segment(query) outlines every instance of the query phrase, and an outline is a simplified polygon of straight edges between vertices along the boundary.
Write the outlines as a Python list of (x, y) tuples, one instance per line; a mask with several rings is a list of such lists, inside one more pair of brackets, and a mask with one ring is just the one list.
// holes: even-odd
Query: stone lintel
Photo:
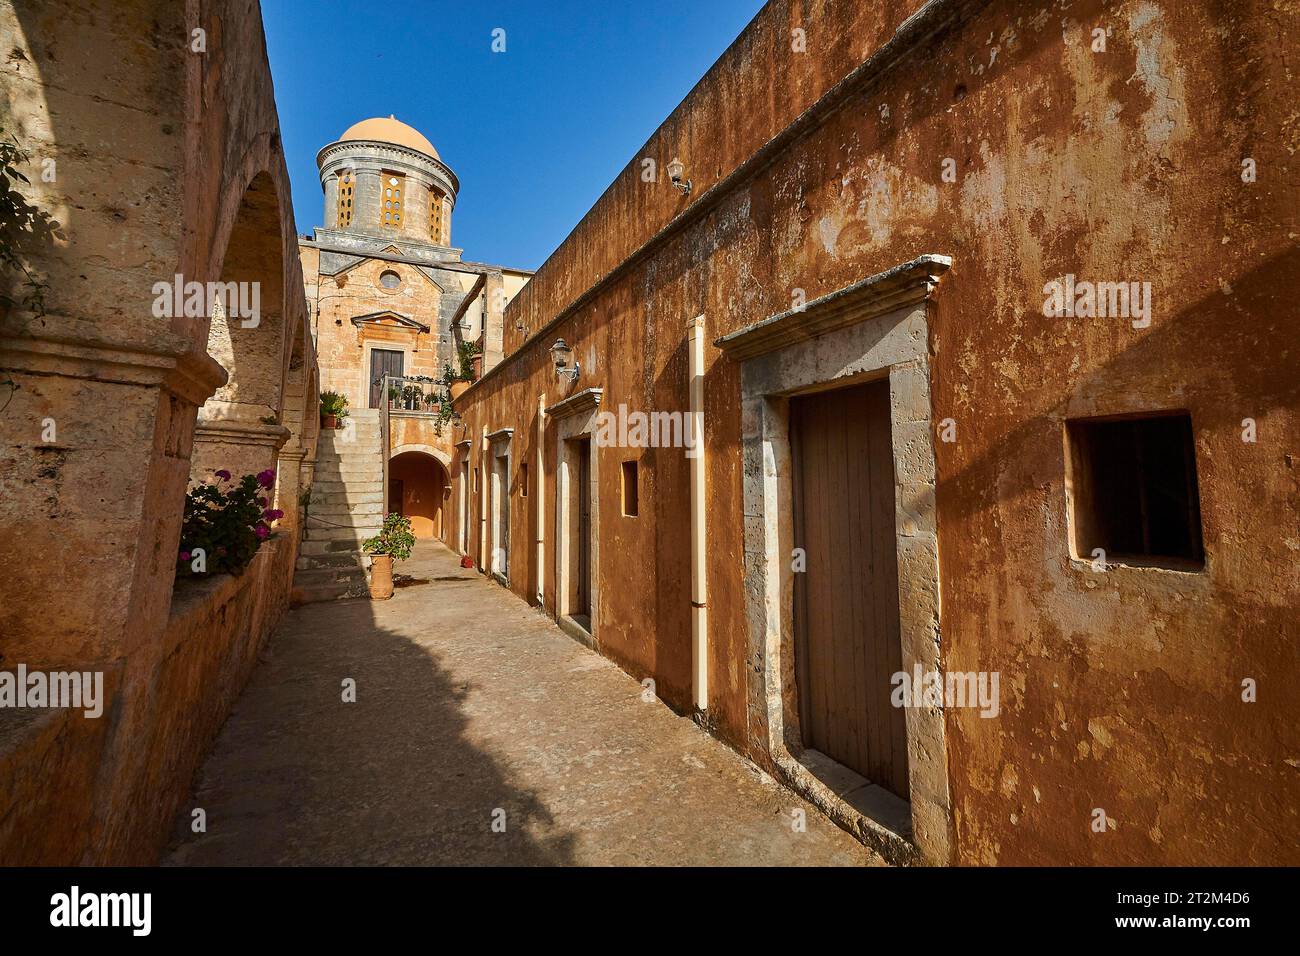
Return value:
[(194, 438), (195, 442), (220, 442), (248, 446), (266, 446), (278, 451), (287, 441), (291, 435), (290, 429), (282, 425), (235, 419), (203, 419), (201, 416), (195, 428)]
[(603, 392), (603, 388), (589, 388), (578, 392), (568, 398), (546, 408), (547, 416), (558, 419), (589, 411), (593, 411), (599, 407)]
[(0, 338), (0, 351), (9, 370), (150, 387), (159, 387), (198, 406), (229, 380), (225, 369), (205, 352), (196, 350), (188, 339), (170, 332), (160, 332), (157, 338), (146, 345), (123, 345), (99, 342), (25, 338)]
[(923, 302), (953, 262), (949, 256), (927, 254), (808, 302), (804, 306), (783, 312), (721, 337), (713, 344), (734, 360), (745, 360), (821, 336), (846, 326)]

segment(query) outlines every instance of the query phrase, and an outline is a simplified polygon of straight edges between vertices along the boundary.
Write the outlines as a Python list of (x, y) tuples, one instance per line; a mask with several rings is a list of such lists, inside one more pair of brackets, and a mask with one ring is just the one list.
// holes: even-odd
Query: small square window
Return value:
[(1204, 558), (1193, 432), (1189, 413), (1173, 412), (1141, 417), (1075, 420), (1066, 423), (1068, 480), (1073, 556), (1081, 560), (1163, 567), (1179, 570), (1197, 570), (1204, 566)]
[(519, 481), (520, 491), (521, 497), (527, 497), (529, 492), (528, 481), (529, 470), (527, 462), (520, 464)]
[(623, 462), (621, 468), (622, 492), (622, 511), (625, 516), (637, 516), (639, 511), (638, 488), (638, 463), (633, 460)]

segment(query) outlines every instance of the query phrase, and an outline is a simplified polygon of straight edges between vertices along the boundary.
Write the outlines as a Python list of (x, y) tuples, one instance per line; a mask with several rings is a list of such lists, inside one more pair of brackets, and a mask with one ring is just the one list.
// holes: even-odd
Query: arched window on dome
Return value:
[(430, 188), (430, 237), (433, 242), (439, 244), (444, 244), (443, 223), (444, 195), (441, 191), (435, 188)]
[(401, 229), (405, 205), (405, 178), (399, 173), (384, 171), (381, 178), (380, 224), (386, 228)]
[(338, 189), (337, 226), (341, 228), (349, 226), (352, 220), (353, 202), (355, 180), (351, 170), (343, 170), (338, 175)]

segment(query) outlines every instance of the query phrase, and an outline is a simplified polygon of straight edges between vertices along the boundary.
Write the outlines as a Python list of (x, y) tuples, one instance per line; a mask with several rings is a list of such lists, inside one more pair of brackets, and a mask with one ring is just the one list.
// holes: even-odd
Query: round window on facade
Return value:
[(380, 274), (379, 281), (381, 286), (386, 289), (396, 289), (400, 287), (401, 283), (400, 276), (395, 272), (390, 270), (386, 270)]

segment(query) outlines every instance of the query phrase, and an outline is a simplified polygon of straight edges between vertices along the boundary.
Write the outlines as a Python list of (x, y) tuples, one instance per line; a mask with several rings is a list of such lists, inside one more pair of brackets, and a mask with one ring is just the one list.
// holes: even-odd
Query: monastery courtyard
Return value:
[[(413, 865), (865, 865), (880, 861), (820, 813), (689, 720), (674, 714), (613, 663), (564, 634), (547, 618), (467, 568), (439, 542), (420, 542), (410, 560), (397, 564), (398, 587), (392, 600), (316, 603), (288, 612), (199, 774), (197, 792), (180, 814), (167, 862), (173, 865), (380, 864)], [(206, 812), (207, 833), (190, 833), (193, 809)], [(344, 678), (356, 679), (356, 703), (342, 702)], [(796, 810), (804, 810), (805, 832), (795, 830)], [(504, 810), (505, 831), (493, 826), (496, 810)]]

